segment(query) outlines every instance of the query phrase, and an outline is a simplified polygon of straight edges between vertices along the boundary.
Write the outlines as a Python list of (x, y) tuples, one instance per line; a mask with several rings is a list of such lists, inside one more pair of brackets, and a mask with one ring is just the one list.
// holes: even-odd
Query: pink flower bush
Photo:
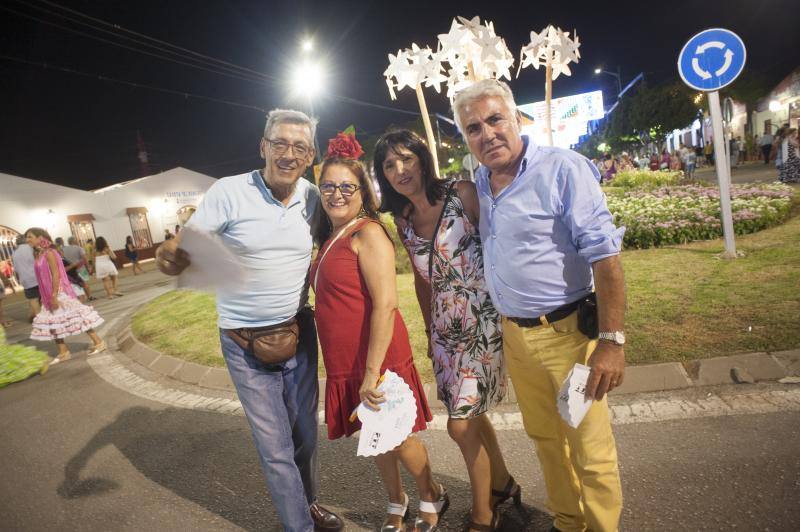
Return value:
[[(722, 237), (719, 188), (696, 185), (679, 186), (665, 186), (648, 190), (631, 190), (619, 195), (612, 195), (607, 198), (609, 208), (617, 225), (623, 225), (627, 228), (623, 243), (625, 247), (640, 248), (685, 243), (690, 241), (715, 239)], [(732, 215), (736, 234), (745, 234), (755, 232), (782, 223), (788, 215), (791, 206), (793, 190), (785, 184), (733, 186), (731, 192)]]

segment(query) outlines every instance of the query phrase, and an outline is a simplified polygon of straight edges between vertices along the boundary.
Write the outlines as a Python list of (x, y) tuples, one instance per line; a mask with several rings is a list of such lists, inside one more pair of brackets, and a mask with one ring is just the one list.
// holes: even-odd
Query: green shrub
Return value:
[(673, 185), (677, 185), (683, 177), (682, 171), (661, 171), (639, 170), (631, 170), (618, 173), (609, 183), (615, 187), (621, 187), (629, 189), (634, 188), (640, 188), (647, 189)]

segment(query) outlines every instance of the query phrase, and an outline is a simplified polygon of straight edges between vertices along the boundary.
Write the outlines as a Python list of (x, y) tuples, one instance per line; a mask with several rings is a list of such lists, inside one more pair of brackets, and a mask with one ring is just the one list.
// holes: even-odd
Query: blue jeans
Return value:
[(316, 332), (313, 319), (301, 320), (302, 332), (296, 356), (284, 363), (267, 367), (238, 345), (221, 329), (220, 336), (223, 355), (252, 431), (269, 491), (284, 529), (289, 532), (311, 532), (315, 528), (309, 512), (309, 505), (316, 501), (318, 486), (317, 449), (318, 408), (317, 347)]

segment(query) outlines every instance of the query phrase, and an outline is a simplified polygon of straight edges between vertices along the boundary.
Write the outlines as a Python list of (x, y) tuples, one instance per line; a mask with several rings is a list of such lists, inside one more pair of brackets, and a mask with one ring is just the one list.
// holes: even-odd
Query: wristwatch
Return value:
[(622, 331), (613, 331), (611, 332), (600, 332), (598, 338), (600, 340), (606, 340), (611, 342), (617, 345), (621, 346), (625, 344), (625, 333)]

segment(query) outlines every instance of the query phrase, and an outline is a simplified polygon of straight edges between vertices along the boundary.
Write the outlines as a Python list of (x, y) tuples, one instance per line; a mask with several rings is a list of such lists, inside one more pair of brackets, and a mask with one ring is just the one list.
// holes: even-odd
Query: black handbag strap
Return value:
[(430, 244), (428, 271), (429, 275), (428, 280), (432, 285), (432, 276), (433, 258), (437, 237), (452, 190), (453, 189), (454, 181), (452, 181), (448, 186), (443, 203), (441, 212), (437, 221), (433, 235)]

